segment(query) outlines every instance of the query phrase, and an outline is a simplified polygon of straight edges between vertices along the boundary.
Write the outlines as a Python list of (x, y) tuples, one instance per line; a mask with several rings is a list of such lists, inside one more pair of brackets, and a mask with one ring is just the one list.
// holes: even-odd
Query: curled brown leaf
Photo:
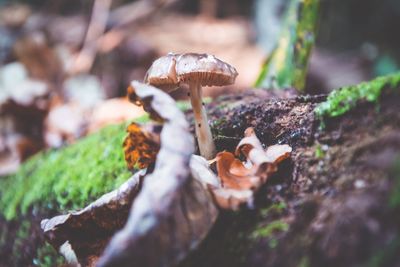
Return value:
[(50, 219), (44, 219), (41, 223), (41, 227), (48, 242), (63, 253), (69, 264), (75, 267), (79, 263), (85, 266), (92, 266), (102, 252), (107, 243), (112, 236), (118, 229), (122, 228), (127, 219), (129, 210), (133, 200), (139, 192), (141, 181), (145, 173), (142, 169), (134, 175), (117, 189), (104, 195), (80, 211), (76, 211), (63, 215), (56, 216)]
[[(263, 146), (255, 134), (253, 128), (247, 128), (245, 132), (245, 136), (238, 145), (235, 152), (236, 156), (243, 155), (246, 159), (245, 163), (235, 157), (235, 155), (226, 151), (218, 153), (215, 160), (217, 169), (218, 177), (214, 173), (214, 177), (210, 178), (210, 170), (208, 166), (202, 166), (202, 171), (192, 168), (192, 172), (197, 173), (194, 176), (204, 184), (206, 184), (212, 193), (217, 204), (222, 208), (237, 210), (241, 204), (245, 203), (252, 204), (254, 193), (264, 184), (271, 175), (277, 171), (277, 167), (280, 162), (289, 157), (292, 149), (289, 145), (273, 145), (264, 150)], [(207, 175), (201, 174), (206, 172)]]
[(253, 165), (249, 168), (245, 167), (245, 165), (231, 153), (225, 151), (217, 154), (216, 161), (217, 171), (223, 187), (226, 188), (242, 190), (243, 189), (249, 189), (257, 187), (260, 181), (259, 177), (256, 175), (258, 166)]

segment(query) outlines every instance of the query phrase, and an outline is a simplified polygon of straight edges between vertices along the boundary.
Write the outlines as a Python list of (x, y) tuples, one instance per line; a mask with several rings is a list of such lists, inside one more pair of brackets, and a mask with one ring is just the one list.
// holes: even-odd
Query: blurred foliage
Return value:
[(332, 91), (329, 95), (326, 101), (318, 105), (315, 110), (316, 114), (321, 117), (336, 117), (342, 115), (353, 108), (357, 105), (358, 101), (363, 100), (370, 102), (376, 102), (379, 98), (383, 89), (388, 88), (394, 89), (400, 86), (400, 72), (391, 75), (380, 77), (368, 82), (364, 82), (357, 85), (344, 87), (337, 90)]
[(44, 243), (44, 245), (38, 248), (36, 252), (36, 256), (33, 260), (33, 264), (37, 266), (45, 267), (58, 266), (64, 266), (62, 265), (65, 261), (63, 257), (49, 244), (48, 243)]
[(396, 62), (394, 58), (388, 55), (384, 55), (380, 57), (379, 57), (376, 62), (374, 66), (374, 75), (377, 76), (387, 75), (395, 72), (400, 69)]
[[(124, 182), (131, 174), (127, 169), (123, 154), (122, 143), (126, 134), (125, 129), (127, 124), (106, 127), (97, 133), (93, 134), (74, 144), (60, 150), (44, 152), (36, 155), (22, 165), (20, 169), (16, 174), (0, 179), (0, 212), (8, 220), (15, 218), (20, 214), (26, 214), (31, 208), (38, 209), (56, 210), (60, 212), (70, 209), (80, 209), (103, 194), (112, 190)], [(147, 116), (135, 121), (142, 121), (147, 120)]]
[(294, 87), (300, 91), (304, 91), (305, 79), (307, 72), (309, 57), (316, 38), (316, 29), (319, 6), (319, 0), (292, 0), (288, 8), (285, 20), (285, 24), (281, 33), (277, 46), (267, 59), (256, 82), (256, 87), (277, 88), (283, 88)]

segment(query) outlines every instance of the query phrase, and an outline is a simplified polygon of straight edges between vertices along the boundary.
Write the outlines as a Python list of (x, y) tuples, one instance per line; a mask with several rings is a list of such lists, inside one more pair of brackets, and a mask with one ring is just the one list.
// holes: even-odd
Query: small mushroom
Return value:
[(154, 61), (149, 69), (146, 74), (144, 81), (149, 84), (159, 88), (166, 92), (170, 92), (175, 90), (179, 88), (179, 84), (178, 77), (176, 71), (176, 63), (177, 55), (169, 53), (165, 56), (161, 57)]
[(238, 74), (235, 68), (212, 55), (191, 53), (181, 54), (175, 54), (169, 53), (169, 54), (156, 60), (152, 65), (148, 71), (145, 78), (145, 82), (158, 87), (167, 92), (175, 90), (183, 83), (188, 84), (190, 91), (190, 99), (194, 114), (196, 135), (197, 135), (200, 154), (207, 159), (212, 159), (215, 155), (216, 151), (208, 121), (206, 111), (202, 102), (202, 86), (221, 86), (233, 84)]

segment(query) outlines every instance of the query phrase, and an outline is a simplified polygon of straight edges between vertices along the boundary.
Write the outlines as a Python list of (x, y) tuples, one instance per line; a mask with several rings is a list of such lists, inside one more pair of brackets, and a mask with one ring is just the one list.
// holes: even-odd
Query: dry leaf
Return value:
[(221, 179), (222, 187), (226, 188), (242, 190), (243, 189), (249, 189), (257, 187), (260, 182), (259, 176), (256, 176), (258, 166), (253, 165), (253, 166), (249, 168), (245, 167), (243, 163), (238, 159), (236, 159), (232, 153), (228, 152), (219, 152), (216, 157), (216, 161), (218, 176)]
[[(10, 133), (5, 135), (0, 134), (0, 177), (4, 175), (8, 175), (16, 172), (21, 163), (33, 154), (38, 152), (41, 148), (41, 144), (35, 140), (27, 136), (22, 135), (17, 133)], [(3, 122), (2, 126), (6, 126), (5, 123), (7, 123), (4, 118), (0, 118), (0, 126)]]
[(143, 170), (138, 172), (134, 175), (117, 189), (104, 195), (97, 200), (80, 211), (54, 217), (50, 219), (46, 219), (41, 222), (41, 227), (44, 232), (47, 241), (57, 249), (66, 253), (65, 258), (71, 260), (67, 262), (73, 266), (77, 265), (74, 259), (71, 255), (75, 256), (83, 266), (94, 266), (93, 261), (99, 257), (107, 243), (113, 234), (125, 224), (132, 201), (137, 195), (139, 191), (141, 180), (145, 173)]
[[(174, 124), (175, 123), (180, 125), (187, 124), (186, 120), (177, 119), (176, 120), (174, 116), (181, 117), (181, 111), (176, 108), (176, 103), (172, 98), (168, 96), (168, 98), (160, 96), (159, 92), (157, 94), (158, 98), (154, 99), (152, 94), (155, 90), (140, 90), (142, 91), (135, 90), (132, 84), (127, 90), (128, 99), (136, 105), (143, 106), (144, 110), (150, 114), (150, 118), (158, 122), (163, 122), (166, 120), (175, 120)], [(137, 81), (133, 83), (138, 84)]]
[[(145, 109), (152, 112), (151, 117), (157, 118), (163, 122), (159, 136), (160, 148), (153, 168), (148, 168), (140, 189), (134, 187), (127, 194), (134, 194), (134, 199), (128, 219), (125, 221), (130, 201), (119, 201), (118, 194), (110, 197), (105, 196), (81, 211), (59, 216), (42, 222), (42, 227), (50, 243), (61, 252), (71, 265), (106, 266), (132, 266), (132, 262), (137, 266), (155, 267), (160, 266), (175, 266), (193, 249), (203, 240), (213, 225), (218, 215), (218, 210), (209, 191), (204, 188), (199, 182), (191, 177), (189, 162), (194, 149), (194, 141), (183, 113), (177, 108), (174, 100), (162, 91), (150, 86), (133, 81), (131, 98), (143, 104)], [(131, 125), (130, 131), (138, 135), (142, 135), (144, 131), (136, 125)], [(115, 230), (120, 227), (126, 222), (125, 226), (110, 239)], [(151, 134), (157, 132), (150, 129)]]
[(193, 178), (194, 178), (200, 181), (205, 185), (209, 185), (213, 187), (221, 187), (221, 183), (217, 176), (215, 174), (209, 167), (209, 163), (204, 157), (197, 155), (192, 155), (191, 158), (190, 163), (190, 167)]
[(245, 136), (238, 145), (235, 153), (237, 156), (242, 155), (246, 158), (245, 164), (237, 158), (231, 153), (226, 151), (218, 153), (215, 160), (217, 169), (218, 176), (214, 174), (206, 164), (199, 164), (200, 160), (196, 159), (197, 164), (191, 164), (193, 176), (209, 188), (213, 195), (217, 204), (222, 208), (237, 210), (241, 204), (245, 203), (252, 204), (254, 194), (267, 180), (277, 169), (278, 163), (289, 157), (292, 149), (289, 145), (273, 145), (264, 150), (261, 143), (255, 134), (253, 128), (248, 128), (245, 132)]
[(159, 134), (161, 129), (161, 125), (151, 125), (147, 124), (142, 126), (136, 123), (131, 123), (127, 128), (128, 136), (124, 139), (123, 147), (125, 155), (125, 159), (129, 169), (133, 170), (136, 165), (141, 169), (146, 168), (155, 161), (157, 154), (160, 148), (160, 139)]
[(77, 103), (65, 103), (67, 104), (57, 105), (50, 110), (45, 121), (45, 140), (47, 145), (51, 147), (58, 147), (62, 146), (65, 142), (69, 143), (73, 142), (79, 138), (83, 137), (86, 133), (86, 126), (88, 121), (90, 117), (90, 111), (89, 111)]
[(132, 266), (132, 262), (137, 266), (174, 266), (202, 241), (215, 222), (218, 212), (208, 191), (196, 180), (192, 179), (189, 166), (190, 159), (194, 149), (194, 140), (189, 131), (189, 126), (182, 112), (177, 108), (174, 100), (162, 91), (151, 86), (132, 81), (132, 85), (129, 95), (130, 99), (143, 105), (146, 110), (150, 111), (150, 116), (164, 123), (160, 135), (160, 147), (153, 172), (145, 177), (142, 189), (132, 205), (131, 212), (125, 227), (113, 237), (98, 264), (100, 266)]
[(113, 124), (117, 124), (131, 120), (139, 117), (145, 114), (144, 113), (143, 109), (132, 104), (125, 98), (113, 98), (100, 103), (94, 109), (91, 116), (89, 128), (89, 133), (94, 132), (102, 128), (107, 125)]

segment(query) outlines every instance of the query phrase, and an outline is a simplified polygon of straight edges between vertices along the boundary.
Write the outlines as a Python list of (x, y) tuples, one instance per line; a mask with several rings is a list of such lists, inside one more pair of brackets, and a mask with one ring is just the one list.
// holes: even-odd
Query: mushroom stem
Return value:
[(203, 105), (202, 100), (202, 88), (199, 82), (191, 82), (189, 84), (190, 94), (190, 98), (193, 111), (194, 115), (196, 136), (197, 136), (199, 149), (200, 151), (200, 155), (208, 159), (212, 159), (215, 155), (216, 151), (214, 141), (213, 142), (211, 131), (208, 123), (206, 111)]

